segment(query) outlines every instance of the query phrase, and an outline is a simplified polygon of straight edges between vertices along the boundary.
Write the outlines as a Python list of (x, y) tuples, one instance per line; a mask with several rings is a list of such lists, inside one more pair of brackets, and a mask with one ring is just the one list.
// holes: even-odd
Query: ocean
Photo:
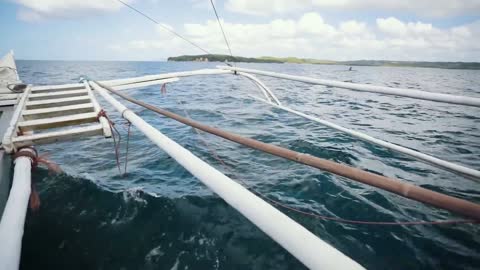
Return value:
[[(39, 152), (60, 165), (64, 173), (52, 176), (46, 169), (37, 169), (32, 176), (41, 197), (41, 210), (27, 215), (20, 269), (173, 269), (306, 269), (301, 263), (211, 191), (132, 126), (128, 161), (128, 172), (124, 177), (117, 170), (112, 140), (100, 137), (38, 146)], [(260, 95), (258, 90), (248, 79), (232, 75), (184, 77), (178, 82), (167, 85), (167, 93), (162, 95), (159, 85), (124, 91), (136, 98), (204, 123), (252, 138), (401, 180), (447, 194), (480, 203), (478, 183), (432, 166), (271, 107), (252, 99), (251, 95)], [(460, 218), (450, 213), (424, 205), (372, 187), (247, 148), (208, 134), (199, 134), (193, 129), (134, 105), (124, 103), (163, 133), (233, 179), (241, 181), (257, 192), (288, 205), (305, 211), (348, 219), (375, 221), (445, 220)], [(285, 105), (375, 137), (480, 170), (480, 109), (320, 86), (266, 77), (259, 77)], [(356, 225), (316, 219), (280, 208), (283, 212), (368, 269), (480, 269), (480, 232), (478, 224), (398, 226)], [(349, 72), (347, 66), (280, 64), (255, 64), (239, 63), (238, 66), (320, 78), (480, 97), (480, 71), (419, 68), (355, 67)], [(35, 84), (59, 84), (77, 82), (80, 76), (101, 80), (216, 67), (217, 63), (171, 62), (108, 62), (18, 61), (17, 65), (23, 82)], [(97, 98), (122, 134), (122, 163), (127, 132), (126, 122), (101, 98)]]

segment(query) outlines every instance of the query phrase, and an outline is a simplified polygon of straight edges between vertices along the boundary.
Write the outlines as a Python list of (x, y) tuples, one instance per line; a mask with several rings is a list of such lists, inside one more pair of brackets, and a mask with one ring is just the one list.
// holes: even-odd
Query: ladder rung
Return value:
[(35, 92), (52, 92), (57, 91), (72, 90), (83, 89), (84, 87), (84, 85), (79, 83), (75, 83), (73, 84), (55, 85), (35, 86), (31, 88), (32, 93)]
[(91, 102), (90, 97), (88, 96), (81, 96), (79, 97), (73, 97), (63, 98), (53, 99), (34, 101), (28, 101), (26, 104), (27, 109), (31, 109), (44, 108), (60, 106), (72, 105), (76, 104), (87, 103)]
[(97, 113), (92, 112), (88, 113), (79, 114), (64, 116), (50, 118), (31, 120), (23, 121), (18, 123), (18, 127), (22, 132), (35, 130), (53, 128), (78, 124), (89, 123), (96, 121)]
[(79, 104), (66, 106), (62, 106), (49, 108), (38, 109), (28, 110), (23, 110), (22, 115), (25, 120), (29, 120), (45, 118), (52, 117), (62, 116), (82, 113), (93, 112), (94, 108), (92, 103), (86, 103), (82, 104)]
[(33, 93), (29, 95), (29, 100), (41, 100), (55, 98), (59, 98), (72, 97), (77, 96), (88, 95), (88, 94), (87, 90), (83, 89), (79, 89), (81, 90), (60, 91), (55, 92), (39, 93)]
[(5, 106), (11, 106), (17, 104), (18, 101), (16, 100), (0, 100), (0, 107)]
[(65, 140), (69, 140), (75, 138), (90, 136), (99, 135), (103, 135), (103, 129), (101, 124), (95, 124), (93, 125), (78, 127), (50, 132), (39, 133), (31, 135), (27, 135), (15, 137), (12, 140), (17, 147), (36, 144), (49, 143)]
[(4, 93), (0, 94), (0, 100), (11, 100), (16, 99), (22, 94), (2, 94)]

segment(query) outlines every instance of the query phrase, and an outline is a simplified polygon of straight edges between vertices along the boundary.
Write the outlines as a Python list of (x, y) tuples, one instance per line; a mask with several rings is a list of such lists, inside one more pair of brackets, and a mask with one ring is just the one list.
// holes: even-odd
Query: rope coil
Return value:
[(27, 87), (29, 85), (22, 83), (9, 83), (11, 84), (7, 84), (6, 88), (10, 90), (11, 92), (16, 93), (23, 93)]
[[(20, 149), (13, 155), (13, 160), (14, 160), (20, 157), (26, 157), (30, 159), (31, 161), (31, 169), (33, 170), (38, 167), (38, 151), (33, 147), (24, 147)], [(26, 150), (28, 151), (23, 151)]]

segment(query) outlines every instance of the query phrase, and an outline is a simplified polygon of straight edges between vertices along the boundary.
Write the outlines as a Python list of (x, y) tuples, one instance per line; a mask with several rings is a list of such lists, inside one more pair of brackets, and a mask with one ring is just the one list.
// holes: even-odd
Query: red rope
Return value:
[(472, 220), (448, 220), (426, 221), (411, 221), (399, 222), (391, 221), (393, 222), (385, 221), (371, 221), (353, 220), (340, 218), (331, 216), (321, 215), (311, 212), (304, 211), (281, 203), (278, 201), (269, 198), (257, 192), (250, 189), (248, 186), (247, 188), (261, 197), (267, 200), (276, 205), (286, 209), (300, 214), (309, 216), (313, 217), (317, 219), (328, 220), (334, 221), (342, 223), (358, 224), (369, 225), (430, 225), (453, 224), (457, 224), (478, 223), (478, 221)]
[[(299, 214), (312, 217), (316, 219), (323, 220), (327, 220), (342, 223), (356, 224), (363, 225), (394, 225), (398, 226), (417, 225), (435, 225), (458, 224), (476, 224), (480, 221), (470, 220), (447, 220), (425, 221), (407, 221), (403, 222), (389, 221), (371, 221), (355, 220), (347, 219), (331, 216), (321, 215), (316, 213), (304, 211), (285, 204), (278, 201), (270, 198), (260, 193), (255, 190), (242, 179), (238, 178), (242, 185), (246, 188), (260, 197), (268, 201), (277, 206)], [(233, 168), (225, 163), (218, 155), (214, 149), (212, 149), (208, 143), (204, 138), (202, 133), (198, 129), (194, 128), (194, 129), (199, 136), (202, 142), (208, 149), (212, 156), (226, 169), (233, 174)], [(189, 113), (184, 109), (183, 109), (187, 117), (190, 118)]]
[(128, 161), (129, 145), (131, 130), (131, 122), (127, 120), (128, 122), (128, 129), (127, 133), (126, 150), (125, 159), (124, 174), (122, 175), (126, 176), (127, 172)]
[(163, 85), (162, 83), (161, 90), (162, 95), (166, 95), (167, 91), (165, 82)]
[[(97, 121), (102, 117), (103, 117), (108, 120), (109, 126), (111, 131), (114, 144), (114, 148), (116, 159), (116, 164), (120, 174), (122, 174), (120, 166), (120, 153), (119, 149), (121, 140), (121, 135), (120, 133), (115, 126), (115, 124), (108, 116), (106, 112), (102, 109), (98, 113), (97, 117)], [(118, 143), (115, 134), (116, 132), (118, 137)]]

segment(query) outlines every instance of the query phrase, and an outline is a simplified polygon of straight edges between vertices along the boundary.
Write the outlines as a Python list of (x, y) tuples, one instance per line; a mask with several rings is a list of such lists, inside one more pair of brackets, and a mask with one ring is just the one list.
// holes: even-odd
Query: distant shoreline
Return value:
[(480, 62), (438, 62), (416, 61), (399, 61), (377, 60), (365, 60), (343, 61), (308, 59), (292, 57), (281, 58), (275, 57), (256, 57), (256, 58), (236, 56), (211, 54), (206, 55), (186, 55), (170, 57), (166, 61), (191, 62), (233, 62), (256, 63), (285, 63), (308, 64), (334, 65), (357, 66), (378, 66), (401, 67), (441, 68), (442, 69), (459, 69), (480, 70)]

